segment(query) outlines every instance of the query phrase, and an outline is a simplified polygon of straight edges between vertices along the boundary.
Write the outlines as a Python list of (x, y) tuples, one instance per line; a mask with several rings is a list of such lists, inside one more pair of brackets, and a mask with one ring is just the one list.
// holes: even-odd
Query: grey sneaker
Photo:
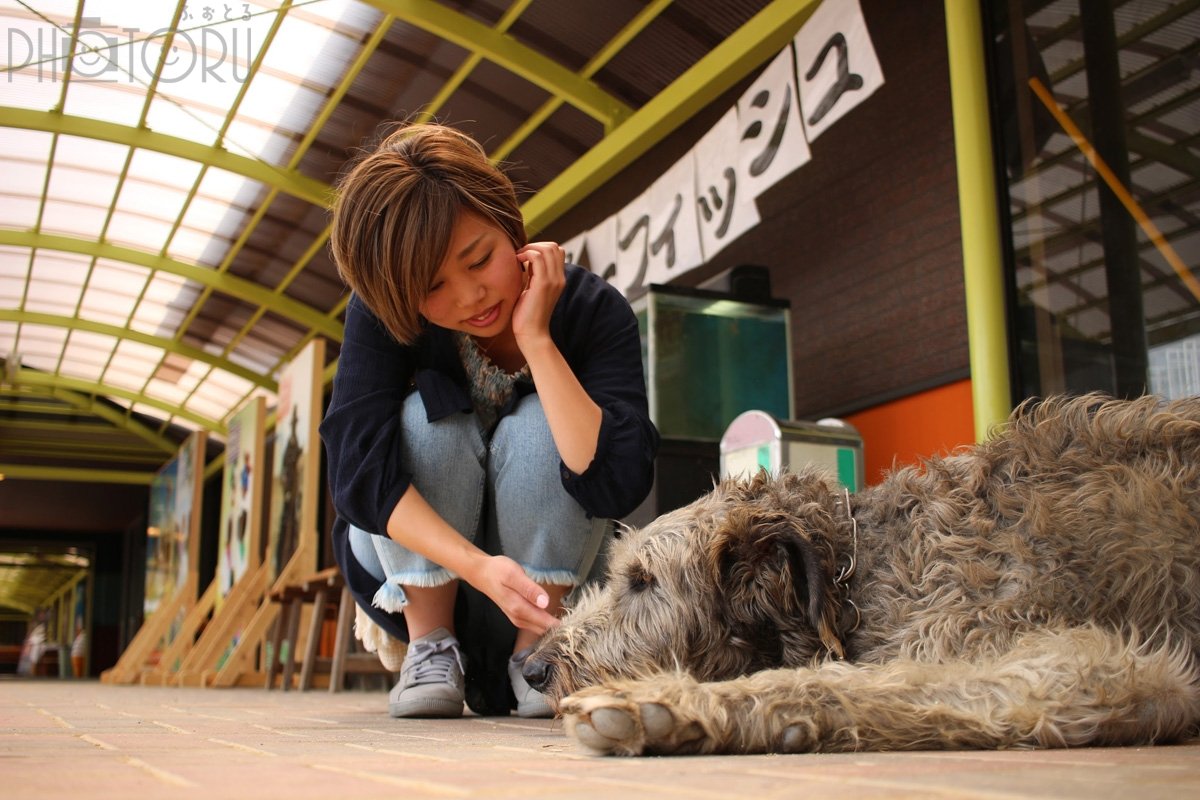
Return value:
[(424, 717), (450, 718), (462, 716), (465, 696), (464, 667), (459, 641), (444, 628), (439, 628), (425, 636), (411, 642), (402, 666), (399, 680), (389, 694), (389, 712), (391, 717)]
[(516, 712), (519, 717), (528, 718), (553, 718), (555, 714), (544, 695), (530, 686), (523, 677), (522, 668), (524, 661), (524, 650), (521, 655), (512, 657), (508, 663), (508, 672), (517, 704)]

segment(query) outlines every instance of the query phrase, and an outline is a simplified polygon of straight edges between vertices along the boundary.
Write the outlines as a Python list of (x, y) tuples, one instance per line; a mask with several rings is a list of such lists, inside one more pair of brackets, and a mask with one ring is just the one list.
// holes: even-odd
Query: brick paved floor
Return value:
[(385, 692), (288, 692), (253, 689), (187, 689), (109, 686), (90, 681), (0, 679), (0, 795), (4, 800), (210, 798), (354, 798), (664, 798), (982, 798), (1069, 798), (1135, 800), (1200, 798), (1200, 742), (1180, 746), (1027, 752), (908, 753), (619, 759), (590, 757), (574, 749), (556, 721), (469, 717), (437, 721), (389, 719)]

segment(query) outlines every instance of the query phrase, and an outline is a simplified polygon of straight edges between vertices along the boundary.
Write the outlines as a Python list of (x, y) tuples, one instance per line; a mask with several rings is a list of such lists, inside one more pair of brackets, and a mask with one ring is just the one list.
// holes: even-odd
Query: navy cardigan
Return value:
[[(360, 567), (349, 550), (348, 524), (384, 536), (387, 520), (411, 482), (399, 456), (400, 406), (411, 390), (419, 392), (430, 422), (458, 413), (473, 413), (467, 380), (451, 332), (431, 324), (412, 346), (400, 345), (355, 295), (347, 306), (345, 331), (330, 403), (319, 431), (327, 453), (329, 488), (337, 515), (332, 531), (334, 555), (359, 606), (393, 636), (407, 641), (407, 629), (402, 615), (383, 612), (370, 604), (381, 583)], [(603, 411), (595, 458), (583, 474), (574, 474), (559, 462), (564, 489), (592, 516), (619, 519), (634, 510), (650, 491), (659, 436), (649, 417), (637, 321), (625, 298), (603, 279), (579, 267), (567, 265), (565, 288), (550, 319), (551, 336), (588, 395)], [(521, 398), (537, 389), (530, 381), (520, 381), (505, 413)]]

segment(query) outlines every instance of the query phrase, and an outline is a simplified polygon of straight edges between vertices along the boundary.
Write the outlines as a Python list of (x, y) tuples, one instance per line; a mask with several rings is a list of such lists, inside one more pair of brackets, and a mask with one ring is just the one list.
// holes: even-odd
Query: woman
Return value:
[[(649, 492), (658, 435), (648, 416), (637, 322), (624, 298), (596, 275), (565, 263), (562, 249), (550, 241), (528, 244), (513, 185), (470, 136), (440, 124), (401, 127), (355, 165), (340, 183), (330, 245), (340, 273), (352, 290), (333, 395), (320, 431), (328, 454), (330, 489), (339, 516), (333, 530), (335, 554), (360, 607), (387, 635), (410, 643), (388, 706), (392, 716), (460, 716), (464, 700), (464, 660), (456, 629), (482, 617), (466, 607), (461, 580), (490, 600), (517, 629), (511, 651), (517, 654), (557, 621), (564, 595), (585, 578), (613, 520), (631, 512)], [(550, 716), (550, 706), (520, 678), (520, 659), (512, 658), (505, 669), (522, 716)], [(490, 634), (476, 623), (463, 636), (484, 638)], [(495, 704), (480, 700), (478, 711), (496, 712)], [(483, 676), (491, 665), (475, 663), (470, 668)]]

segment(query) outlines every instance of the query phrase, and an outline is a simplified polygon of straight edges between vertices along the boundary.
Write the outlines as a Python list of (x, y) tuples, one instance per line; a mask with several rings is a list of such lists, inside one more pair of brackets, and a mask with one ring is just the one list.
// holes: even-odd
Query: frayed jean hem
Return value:
[(386, 612), (393, 613), (400, 613), (409, 602), (403, 587), (432, 588), (444, 585), (454, 580), (456, 576), (444, 568), (436, 570), (405, 574), (399, 573), (388, 578), (379, 588), (373, 598), (372, 605)]
[(580, 583), (580, 578), (573, 570), (550, 570), (536, 569), (521, 565), (529, 578), (539, 585), (564, 586), (574, 587)]

